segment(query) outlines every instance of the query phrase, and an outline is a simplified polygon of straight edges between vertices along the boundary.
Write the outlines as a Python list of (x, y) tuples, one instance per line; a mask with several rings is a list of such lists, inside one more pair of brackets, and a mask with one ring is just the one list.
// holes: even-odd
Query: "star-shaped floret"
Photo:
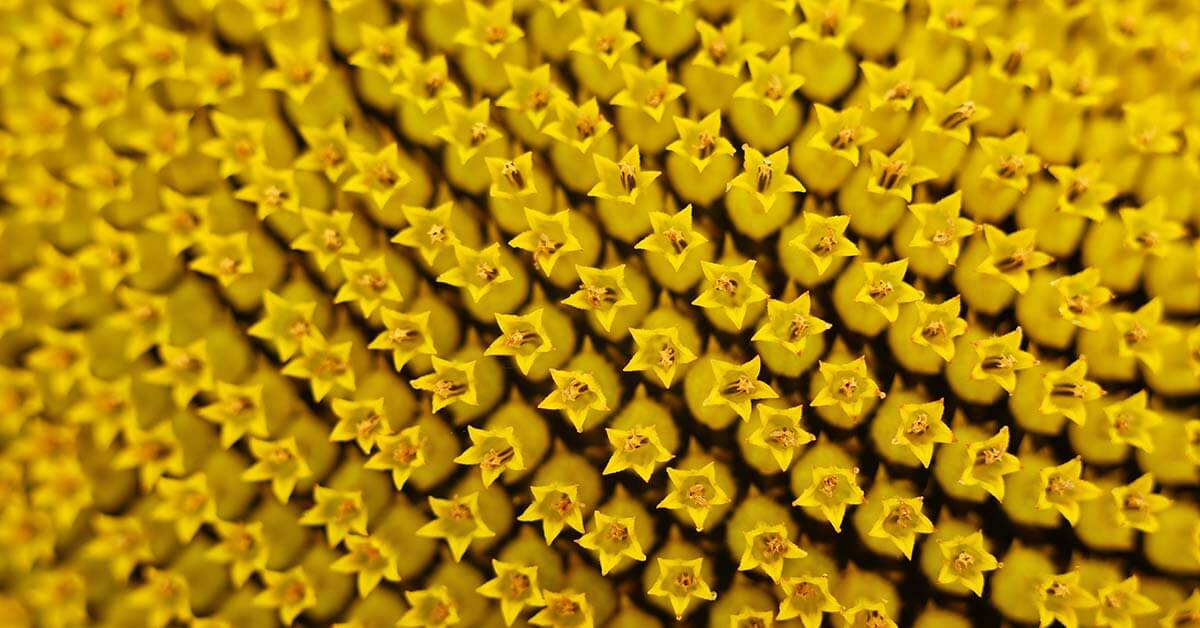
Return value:
[(808, 337), (820, 335), (832, 327), (831, 324), (811, 314), (811, 295), (806, 291), (790, 302), (772, 299), (767, 303), (767, 320), (756, 332), (751, 340), (755, 342), (769, 342), (778, 344), (796, 355), (801, 354), (806, 346)]
[(467, 27), (458, 30), (454, 42), (462, 46), (479, 50), (492, 59), (497, 59), (506, 48), (523, 37), (525, 32), (513, 22), (513, 0), (499, 0), (488, 5), (475, 0), (470, 0), (465, 3)]
[(424, 355), (431, 356), (436, 354), (430, 327), (430, 311), (414, 312), (401, 312), (385, 307), (379, 311), (385, 330), (373, 339), (367, 348), (372, 350), (391, 351), (394, 369), (399, 373), (409, 360), (416, 355)]
[(571, 211), (567, 210), (551, 214), (543, 213), (526, 207), (523, 211), (529, 228), (509, 241), (510, 246), (532, 253), (535, 264), (546, 276), (550, 276), (556, 263), (566, 254), (583, 250), (571, 227)]
[(687, 559), (670, 559), (658, 558), (659, 576), (648, 591), (649, 595), (668, 598), (677, 619), (682, 619), (683, 615), (693, 598), (708, 601), (716, 599), (717, 595), (701, 577), (701, 569), (704, 558)]
[(775, 620), (782, 621), (799, 618), (805, 628), (819, 628), (823, 622), (823, 615), (827, 613), (840, 613), (844, 609), (830, 592), (827, 576), (801, 576), (782, 579), (780, 586), (784, 593)]
[(417, 530), (417, 536), (427, 538), (440, 538), (446, 541), (456, 562), (460, 561), (463, 555), (473, 540), (477, 538), (489, 538), (496, 535), (484, 523), (480, 517), (478, 493), (471, 493), (464, 496), (455, 496), (450, 499), (441, 499), (429, 496), (429, 504), (436, 518)]
[(412, 181), (412, 177), (404, 169), (399, 160), (398, 144), (392, 142), (375, 152), (355, 148), (351, 149), (349, 157), (355, 171), (343, 184), (344, 191), (366, 195), (377, 207), (382, 208), (405, 187)]
[(754, 54), (747, 59), (751, 79), (743, 83), (734, 91), (733, 98), (753, 100), (766, 106), (774, 115), (778, 115), (785, 105), (792, 101), (792, 96), (805, 82), (804, 78), (792, 71), (792, 55), (790, 49), (784, 47), (768, 60)]
[(1059, 191), (1056, 210), (1068, 214), (1085, 217), (1096, 222), (1104, 220), (1106, 216), (1106, 204), (1118, 194), (1117, 186), (1102, 180), (1102, 164), (1094, 161), (1081, 165), (1077, 168), (1061, 165), (1048, 167), (1049, 173), (1059, 182)]
[(555, 119), (547, 124), (543, 131), (546, 135), (559, 142), (575, 148), (580, 153), (587, 153), (592, 149), (592, 144), (611, 130), (612, 126), (604, 117), (595, 98), (590, 99), (582, 104), (577, 104), (567, 98), (562, 98), (555, 105)]
[(932, 88), (924, 90), (921, 96), (929, 112), (922, 126), (923, 131), (940, 134), (966, 144), (971, 142), (971, 125), (990, 117), (992, 111), (972, 99), (973, 87), (973, 80), (969, 75), (944, 92)]
[(423, 114), (427, 114), (446, 102), (462, 98), (462, 90), (455, 82), (449, 79), (448, 64), (444, 55), (438, 54), (425, 59), (416, 58), (402, 62), (401, 71), (404, 79), (393, 84), (393, 92), (414, 105)]
[(621, 74), (624, 80), (624, 86), (611, 100), (612, 105), (643, 112), (656, 122), (660, 122), (665, 112), (667, 104), (680, 98), (686, 90), (682, 85), (671, 83), (666, 62), (662, 61), (649, 68), (643, 69), (638, 66), (625, 63), (621, 63)]
[(875, 194), (895, 196), (907, 202), (912, 202), (914, 186), (936, 178), (936, 174), (932, 169), (915, 164), (914, 150), (911, 140), (907, 139), (889, 155), (877, 150), (872, 150), (870, 154), (871, 176), (866, 183), (868, 191)]
[(652, 233), (646, 236), (635, 245), (636, 249), (649, 251), (662, 254), (677, 272), (683, 264), (689, 253), (709, 240), (701, 232), (693, 228), (693, 217), (692, 205), (690, 204), (674, 215), (661, 212), (650, 212), (650, 218)]
[(775, 582), (779, 583), (785, 559), (800, 559), (808, 554), (788, 538), (788, 528), (783, 524), (770, 524), (760, 521), (752, 529), (744, 533), (747, 546), (741, 557), (738, 567), (739, 572), (760, 568)]
[(542, 607), (546, 604), (538, 584), (537, 567), (532, 565), (524, 565), (503, 562), (493, 559), (492, 566), (496, 576), (478, 587), (475, 591), (487, 598), (498, 600), (505, 623), (511, 626), (525, 607)]
[(756, 149), (748, 145), (743, 145), (744, 161), (744, 171), (726, 184), (726, 190), (738, 189), (742, 190), (754, 198), (762, 212), (769, 212), (782, 195), (806, 191), (804, 185), (788, 171), (788, 147), (782, 147), (767, 157)]
[(819, 129), (808, 142), (809, 147), (844, 159), (856, 167), (860, 158), (860, 148), (875, 139), (879, 133), (862, 123), (863, 110), (855, 105), (838, 111), (817, 102), (814, 106), (818, 121)]
[(978, 380), (989, 380), (999, 385), (1011, 394), (1016, 385), (1015, 371), (1026, 369), (1038, 364), (1038, 360), (1030, 353), (1020, 349), (1023, 335), (1020, 327), (1002, 336), (995, 336), (978, 341), (974, 345), (977, 361), (971, 372), (971, 378)]
[(903, 446), (919, 459), (925, 468), (929, 466), (936, 444), (954, 442), (954, 434), (944, 421), (944, 401), (940, 399), (932, 402), (903, 404), (899, 409), (900, 421), (892, 441), (893, 444)]
[(435, 355), (431, 358), (434, 372), (415, 379), (410, 382), (414, 389), (432, 392), (432, 411), (436, 413), (451, 403), (460, 402), (470, 405), (477, 405), (477, 391), (475, 379), (475, 361), (457, 361), (445, 360)]
[(293, 161), (293, 167), (298, 170), (322, 172), (331, 183), (337, 184), (349, 164), (349, 156), (352, 144), (348, 136), (345, 118), (338, 116), (325, 127), (313, 126), (300, 126), (300, 132), (308, 149)]
[(964, 334), (968, 326), (966, 321), (959, 317), (961, 305), (958, 295), (940, 304), (932, 304), (922, 301), (916, 303), (918, 314), (918, 325), (910, 339), (916, 344), (930, 349), (947, 362), (953, 359), (955, 352), (955, 338)]
[(312, 471), (305, 458), (299, 450), (295, 437), (290, 436), (279, 440), (273, 441), (250, 439), (250, 449), (257, 462), (241, 473), (240, 479), (245, 482), (271, 481), (273, 493), (281, 503), (287, 503), (296, 483), (301, 479), (312, 476)]
[(1099, 385), (1087, 379), (1087, 360), (1081, 357), (1063, 370), (1057, 370), (1046, 373), (1043, 378), (1043, 398), (1039, 411), (1045, 414), (1052, 415), (1060, 414), (1078, 425), (1083, 425), (1087, 419), (1086, 404), (1099, 398), (1105, 394)]
[(363, 22), (359, 24), (360, 46), (347, 60), (351, 65), (376, 72), (390, 83), (396, 82), (400, 76), (404, 61), (414, 58), (418, 56), (408, 42), (409, 23), (404, 20), (383, 28), (367, 22)]
[(401, 578), (398, 569), (396, 552), (389, 545), (376, 538), (369, 536), (352, 534), (346, 537), (344, 544), (348, 552), (330, 565), (330, 569), (336, 573), (355, 574), (358, 593), (360, 597), (366, 597), (385, 579), (391, 582), (398, 582)]
[(851, 607), (842, 611), (842, 616), (848, 628), (897, 628), (897, 624), (890, 615), (883, 600), (861, 598)]
[(835, 257), (851, 257), (860, 254), (856, 244), (844, 235), (849, 222), (849, 216), (841, 215), (826, 217), (806, 210), (803, 214), (804, 230), (789, 242), (790, 246), (797, 249), (811, 260), (820, 275), (824, 274)]
[(360, 250), (350, 233), (350, 224), (353, 218), (353, 213), (335, 211), (328, 214), (304, 208), (301, 212), (301, 218), (305, 226), (305, 231), (290, 244), (291, 248), (312, 254), (319, 269), (323, 271), (334, 261), (359, 254)]
[(610, 330), (614, 319), (620, 309), (634, 305), (636, 301), (625, 282), (625, 265), (621, 264), (607, 269), (602, 269), (577, 265), (575, 269), (580, 278), (581, 288), (561, 302), (576, 308), (593, 312), (603, 329)]
[(391, 242), (417, 249), (426, 263), (432, 265), (443, 251), (453, 251), (459, 243), (459, 239), (454, 233), (450, 224), (454, 205), (452, 200), (431, 209), (406, 205), (401, 207), (408, 225), (390, 240)]
[(627, 430), (612, 428), (606, 428), (607, 437), (614, 450), (603, 471), (604, 475), (616, 473), (630, 468), (644, 481), (649, 482), (650, 478), (657, 466), (674, 458), (674, 454), (665, 448), (655, 426), (654, 425), (636, 426)]
[(1085, 268), (1082, 272), (1052, 280), (1051, 284), (1056, 290), (1060, 298), (1058, 313), (1066, 320), (1083, 329), (1094, 330), (1100, 329), (1103, 320), (1100, 311), (1101, 307), (1113, 299), (1113, 293), (1108, 288), (1100, 285), (1101, 279), (1100, 271), (1094, 268)]
[(634, 145), (619, 161), (614, 161), (598, 153), (592, 155), (599, 180), (588, 192), (589, 196), (612, 201), (634, 204), (643, 190), (661, 174), (657, 171), (646, 171), (641, 168), (641, 158), (638, 146)]
[(285, 376), (309, 380), (313, 396), (318, 402), (336, 388), (351, 392), (355, 391), (356, 381), (350, 358), (353, 343), (349, 341), (343, 343), (331, 344), (322, 338), (315, 336), (307, 336), (301, 341), (301, 353), (293, 358), (279, 371)]
[(1125, 246), (1131, 249), (1154, 257), (1163, 258), (1169, 253), (1168, 243), (1186, 236), (1187, 230), (1180, 223), (1167, 217), (1167, 205), (1164, 197), (1157, 197), (1139, 208), (1125, 208), (1118, 211), (1125, 229)]
[(1067, 628), (1076, 628), (1079, 624), (1077, 610), (1092, 608), (1098, 606), (1098, 600), (1080, 584), (1080, 572), (1076, 570), (1063, 574), (1050, 575), (1040, 579), (1036, 586), (1034, 598), (1041, 626), (1048, 626), (1056, 620)]
[(720, 309), (739, 330), (743, 325), (748, 308), (751, 304), (766, 300), (770, 295), (753, 281), (753, 271), (756, 264), (756, 260), (748, 260), (740, 264), (720, 264), (703, 261), (701, 265), (705, 280), (705, 287), (691, 304), (708, 309)]
[(1148, 533), (1158, 532), (1159, 526), (1156, 514), (1169, 507), (1172, 502), (1169, 498), (1152, 492), (1154, 488), (1154, 476), (1147, 472), (1129, 484), (1112, 489), (1111, 495), (1116, 507), (1117, 521), (1120, 526), (1132, 528)]
[(863, 285), (855, 296), (855, 301), (872, 307), (885, 317), (890, 323), (894, 323), (899, 314), (900, 305), (924, 299), (924, 293), (904, 281), (904, 276), (907, 271), (908, 259), (904, 258), (893, 262), (882, 264), (875, 262), (868, 262), (864, 264), (865, 279)]
[(392, 425), (386, 415), (382, 398), (368, 400), (354, 401), (343, 399), (334, 399), (331, 404), (333, 412), (339, 419), (331, 431), (329, 438), (331, 442), (340, 442), (355, 441), (364, 454), (369, 454), (374, 447), (378, 437), (393, 433)]
[(409, 609), (397, 620), (397, 626), (416, 628), (437, 628), (459, 624), (460, 619), (457, 603), (446, 586), (437, 586), (426, 589), (406, 591), (405, 596)]
[(761, 369), (761, 358), (756, 355), (753, 359), (740, 365), (715, 359), (711, 360), (714, 379), (714, 386), (703, 402), (703, 406), (726, 406), (733, 410), (744, 421), (750, 421), (753, 400), (778, 398), (778, 393), (767, 384), (758, 379)]
[(918, 227), (909, 246), (916, 248), (929, 248), (940, 252), (949, 264), (954, 265), (960, 252), (960, 241), (974, 234), (977, 228), (974, 222), (967, 218), (961, 217), (962, 194), (960, 190), (934, 203), (918, 203), (910, 205), (909, 209), (917, 219)]
[(629, 558), (635, 561), (645, 561), (646, 557), (637, 539), (635, 532), (636, 519), (632, 517), (614, 517), (597, 510), (594, 513), (594, 523), (593, 528), (576, 541), (580, 546), (596, 553), (600, 562), (602, 575), (606, 575), (621, 563), (623, 558)]
[(1007, 451), (1010, 441), (1008, 426), (1003, 426), (998, 433), (986, 439), (968, 444), (966, 451), (967, 463), (958, 482), (966, 486), (981, 486), (999, 501), (1003, 501), (1005, 490), (1005, 476), (1018, 471), (1021, 467), (1020, 459)]
[(425, 465), (426, 461), (424, 447), (425, 440), (421, 435), (419, 425), (413, 425), (395, 434), (382, 434), (375, 440), (378, 450), (363, 464), (366, 469), (390, 471), (396, 490), (402, 490), (413, 471)]
[(745, 39), (743, 26), (740, 18), (735, 18), (721, 24), (719, 29), (709, 22), (702, 19), (696, 21), (696, 27), (701, 39), (700, 45), (692, 63), (698, 67), (708, 68), (720, 73), (735, 77), (740, 75), (744, 64), (751, 58), (757, 57), (763, 47), (759, 43)]
[(265, 588), (253, 598), (254, 605), (262, 607), (277, 609), (282, 625), (291, 625), (300, 613), (317, 605), (317, 596), (311, 578), (302, 566), (296, 566), (286, 572), (267, 570), (260, 572), (265, 583)]
[(556, 389), (540, 402), (537, 408), (562, 411), (577, 431), (582, 432), (589, 416), (596, 412), (604, 412), (609, 410), (603, 391), (594, 376), (588, 372), (551, 369), (549, 370)]
[(566, 97), (562, 90), (551, 79), (551, 68), (549, 64), (543, 64), (531, 70), (521, 66), (506, 63), (504, 67), (510, 88), (497, 99), (496, 106), (522, 114), (535, 129), (541, 129), (551, 111), (551, 105)]
[(889, 68), (867, 61), (862, 62), (860, 66), (868, 87), (867, 98), (870, 111), (886, 108), (892, 111), (906, 112), (912, 109), (917, 95), (914, 87), (915, 71), (915, 60), (908, 58)]
[(314, 488), (315, 504), (301, 515), (298, 521), (301, 525), (324, 526), (330, 547), (336, 546), (350, 533), (362, 535), (367, 534), (367, 510), (364, 504), (361, 491), (343, 491), (325, 487), (318, 484)]
[(485, 355), (513, 356), (522, 373), (528, 374), (529, 370), (538, 357), (554, 350), (542, 321), (543, 309), (540, 308), (524, 315), (512, 315), (497, 313), (496, 318), (502, 334), (485, 350)]
[(438, 276), (436, 281), (462, 288), (466, 288), (473, 301), (478, 302), (488, 294), (496, 286), (512, 280), (511, 271), (502, 263), (499, 243), (494, 243), (479, 251), (460, 244), (454, 246), (456, 265)]
[(699, 469), (683, 470), (668, 468), (667, 472), (672, 488), (656, 507), (673, 510), (685, 509), (698, 531), (702, 531), (709, 513), (713, 507), (730, 503), (730, 498), (717, 482), (715, 463), (709, 462)]
[(564, 527), (568, 526), (578, 532), (584, 532), (582, 505), (578, 500), (578, 485), (572, 484), (551, 483), (546, 485), (536, 485), (531, 487), (533, 501), (518, 517), (518, 521), (527, 522), (541, 521), (543, 532), (547, 545), (551, 545)]
[(1104, 408), (1104, 415), (1107, 423), (1109, 436), (1113, 443), (1126, 444), (1150, 453), (1155, 449), (1151, 435), (1151, 429), (1162, 422), (1162, 416), (1147, 407), (1148, 395), (1144, 389), (1122, 401), (1113, 403)]
[(444, 101), (443, 106), (445, 113), (446, 123), (433, 131), (434, 135), (444, 140), (455, 152), (460, 164), (465, 164), (480, 153), (486, 146), (502, 139), (502, 134), (490, 124), (490, 100), (482, 99), (469, 109), (454, 101)]
[(547, 606), (529, 620), (530, 625), (554, 628), (593, 628), (595, 611), (585, 593), (578, 593), (570, 589), (558, 592), (542, 591)]
[(1027, 229), (1008, 234), (991, 225), (984, 225), (983, 229), (988, 250), (988, 254), (976, 269), (978, 273), (998, 278), (1022, 295), (1029, 287), (1030, 277), (1029, 271), (1049, 265), (1053, 261), (1053, 257), (1035, 249), (1036, 229)]
[(1041, 170), (1041, 159), (1029, 151), (1029, 140), (1024, 131), (1017, 131), (1006, 137), (978, 137), (978, 144), (988, 160), (981, 175), (986, 180), (993, 181), (1022, 193), (1028, 188), (1030, 177)]
[(680, 341), (677, 327), (650, 329), (631, 328), (630, 332), (637, 347), (635, 353), (622, 370), (629, 372), (650, 371), (656, 376), (665, 388), (670, 388), (679, 366), (696, 360), (697, 356)]
[(687, 160), (702, 174), (714, 157), (723, 155), (730, 156), (737, 152), (728, 139), (721, 135), (721, 110), (715, 110), (699, 121), (677, 116), (673, 118), (679, 137), (667, 146), (667, 150)]
[(485, 166), (490, 176), (492, 183), (489, 189), (489, 197), (521, 202), (525, 199), (537, 193), (534, 177), (533, 161), (531, 152), (526, 152), (512, 159), (492, 157), (485, 157)]
[(1082, 459), (1077, 457), (1064, 464), (1043, 469), (1039, 476), (1040, 487), (1036, 505), (1038, 509), (1055, 508), (1073, 527), (1078, 519), (1079, 513), (1079, 502), (1098, 498), (1101, 492), (1095, 484), (1082, 479)]
[(860, 417), (866, 399), (873, 396), (883, 399), (886, 395), (871, 377), (866, 364), (865, 355), (850, 362), (841, 364), (829, 363), (823, 361), (819, 363), (820, 372), (824, 380), (824, 385), (810, 404), (815, 407), (828, 406), (837, 406), (851, 417)]
[(617, 8), (604, 14), (589, 10), (580, 10), (579, 15), (582, 32), (569, 46), (569, 50), (581, 55), (594, 57), (605, 65), (609, 71), (613, 70), (623, 54), (641, 41), (641, 37), (625, 28), (626, 14), (624, 8)]
[(797, 451), (805, 445), (814, 441), (815, 436), (801, 427), (801, 421), (803, 406), (799, 405), (783, 409), (761, 404), (757, 407), (759, 422), (755, 429), (746, 439), (748, 443), (768, 450), (782, 471), (787, 471)]
[(814, 467), (811, 472), (811, 483), (792, 503), (792, 505), (818, 509), (834, 528), (836, 532), (840, 533), (844, 517), (848, 506), (862, 504), (865, 500), (865, 494), (858, 485), (856, 477), (858, 472), (858, 468), (830, 467)]
[(1178, 341), (1180, 334), (1178, 330), (1162, 323), (1163, 311), (1163, 303), (1157, 296), (1134, 312), (1117, 312), (1112, 315), (1113, 324), (1119, 336), (1117, 346), (1119, 355), (1126, 358), (1135, 357), (1152, 372), (1156, 373), (1161, 369), (1163, 349)]
[(942, 566), (937, 577), (938, 582), (942, 584), (960, 583), (977, 596), (981, 596), (984, 586), (984, 573), (998, 569), (1000, 565), (996, 557), (987, 550), (982, 532), (978, 531), (971, 534), (938, 541), (943, 561)]
[[(1135, 625), (1136, 617), (1158, 613), (1161, 607), (1139, 591), (1139, 578), (1135, 575), (1101, 588), (1097, 594), (1098, 601), (1096, 626), (1111, 626), (1115, 628), (1130, 628)], [(1172, 625), (1170, 620), (1163, 618), (1164, 625)]]
[(359, 260), (341, 259), (340, 264), (345, 280), (333, 299), (335, 303), (357, 303), (365, 316), (369, 316), (385, 302), (401, 303), (404, 299), (389, 268), (385, 256), (381, 254), (376, 256)]
[(479, 466), (482, 476), (483, 485), (488, 488), (506, 470), (518, 471), (526, 469), (520, 445), (511, 426), (493, 430), (475, 428), (474, 426), (468, 426), (468, 435), (472, 444), (453, 460), (458, 464)]
[(804, 16), (804, 21), (790, 31), (790, 37), (813, 42), (820, 42), (842, 49), (846, 44), (847, 38), (863, 25), (865, 18), (852, 10), (850, 0), (799, 0), (798, 4)]

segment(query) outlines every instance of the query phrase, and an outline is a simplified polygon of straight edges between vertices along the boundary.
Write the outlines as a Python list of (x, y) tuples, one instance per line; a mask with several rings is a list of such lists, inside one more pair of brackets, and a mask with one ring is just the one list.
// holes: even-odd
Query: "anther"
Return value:
[(622, 187), (627, 194), (631, 193), (637, 186), (636, 170), (633, 166), (622, 162), (618, 164), (618, 176)]
[(973, 101), (968, 100), (951, 111), (941, 122), (941, 126), (946, 129), (953, 129), (965, 123), (969, 122), (976, 112), (976, 106)]
[(891, 189), (897, 186), (906, 175), (908, 170), (908, 163), (902, 160), (890, 161), (883, 165), (878, 182), (879, 186), (885, 189)]
[(773, 167), (770, 159), (764, 158), (761, 163), (757, 166), (755, 173), (756, 189), (759, 193), (765, 193), (772, 181), (773, 177)]
[(501, 175), (509, 182), (511, 186), (517, 190), (522, 190), (525, 186), (525, 181), (524, 176), (514, 161), (506, 161), (501, 168)]
[(489, 128), (484, 122), (475, 122), (470, 129), (470, 142), (471, 146), (479, 146), (482, 142), (486, 140)]

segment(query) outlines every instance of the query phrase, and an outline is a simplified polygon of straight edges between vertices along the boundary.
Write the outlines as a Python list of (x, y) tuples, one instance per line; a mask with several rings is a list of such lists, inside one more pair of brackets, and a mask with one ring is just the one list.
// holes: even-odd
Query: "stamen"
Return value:
[(562, 398), (569, 403), (574, 403), (590, 391), (588, 384), (580, 379), (572, 379), (562, 390)]
[(671, 246), (677, 255), (682, 253), (686, 250), (688, 243), (683, 233), (673, 228), (669, 228), (663, 232), (663, 236)]
[(623, 162), (618, 164), (618, 175), (621, 186), (627, 194), (631, 193), (636, 188), (637, 184), (636, 169), (631, 165)]
[(764, 91), (764, 96), (771, 100), (780, 100), (783, 96), (783, 83), (782, 79), (779, 75), (773, 74), (767, 79)]
[(929, 427), (929, 417), (927, 413), (923, 412), (918, 412), (913, 418), (913, 419), (905, 431), (905, 433), (911, 436), (919, 436), (925, 433)]
[(775, 444), (780, 448), (786, 449), (790, 449), (795, 447), (798, 441), (795, 430), (789, 427), (783, 426), (775, 429), (770, 432), (767, 438), (768, 441)]
[(515, 449), (511, 447), (506, 447), (500, 450), (492, 449), (485, 453), (480, 463), (481, 468), (487, 470), (501, 467), (509, 462), (515, 455)]
[(525, 186), (525, 178), (517, 166), (514, 161), (506, 161), (501, 168), (501, 174), (515, 190), (522, 190)]
[(1010, 354), (1005, 353), (1000, 355), (986, 357), (981, 362), (981, 368), (985, 370), (999, 370), (1003, 371), (1012, 370), (1016, 364), (1016, 359)]
[(765, 193), (772, 181), (773, 177), (773, 167), (770, 159), (764, 158), (761, 163), (757, 166), (755, 174), (756, 190), (760, 193)]
[(697, 155), (700, 159), (705, 159), (712, 155), (715, 149), (716, 143), (714, 136), (706, 131), (699, 133), (695, 149), (696, 149)]
[(486, 140), (489, 128), (484, 122), (475, 122), (470, 130), (470, 142), (471, 146), (478, 146)]
[(950, 112), (943, 120), (941, 124), (944, 129), (953, 129), (965, 123), (969, 122), (976, 112), (976, 107), (973, 101), (966, 101)]
[(995, 263), (995, 267), (1002, 272), (1013, 272), (1022, 269), (1028, 257), (1032, 251), (1028, 249), (1021, 249), (1015, 251), (1005, 258)]
[(882, 167), (880, 176), (878, 182), (879, 186), (885, 189), (894, 189), (906, 175), (908, 170), (908, 166), (907, 162), (900, 160), (894, 160), (887, 163)]

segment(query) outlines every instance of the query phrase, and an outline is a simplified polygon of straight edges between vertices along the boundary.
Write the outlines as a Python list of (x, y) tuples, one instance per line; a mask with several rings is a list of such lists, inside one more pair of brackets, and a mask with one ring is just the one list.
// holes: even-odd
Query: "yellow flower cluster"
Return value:
[(762, 626), (953, 627), (996, 623), (1124, 626), (1200, 624), (1200, 109), (1200, 9), (1184, 0), (0, 0), (0, 541), (0, 626), (551, 626)]

